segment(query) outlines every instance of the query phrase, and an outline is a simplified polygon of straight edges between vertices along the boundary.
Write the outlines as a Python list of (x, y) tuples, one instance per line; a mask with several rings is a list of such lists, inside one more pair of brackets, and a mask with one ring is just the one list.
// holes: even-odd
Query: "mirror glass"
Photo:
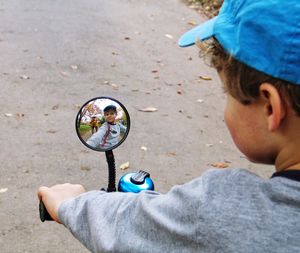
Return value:
[(122, 143), (126, 138), (129, 132), (130, 126), (130, 118), (128, 113), (126, 109), (120, 102), (115, 99), (107, 97), (97, 97), (88, 101), (82, 106), (77, 115), (76, 120), (76, 128), (77, 134), (82, 143), (88, 147), (94, 150), (99, 151), (106, 151), (114, 149)]

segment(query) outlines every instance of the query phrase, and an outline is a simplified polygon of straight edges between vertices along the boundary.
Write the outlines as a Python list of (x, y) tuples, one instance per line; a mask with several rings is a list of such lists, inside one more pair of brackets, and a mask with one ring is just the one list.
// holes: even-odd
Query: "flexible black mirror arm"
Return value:
[(115, 192), (116, 190), (116, 176), (115, 161), (114, 157), (113, 152), (112, 150), (107, 150), (109, 151), (105, 151), (107, 163), (108, 165), (108, 185), (107, 192)]

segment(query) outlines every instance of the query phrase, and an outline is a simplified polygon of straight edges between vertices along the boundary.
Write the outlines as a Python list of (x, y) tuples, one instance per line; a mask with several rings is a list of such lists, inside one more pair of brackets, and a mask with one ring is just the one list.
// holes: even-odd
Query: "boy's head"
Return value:
[(210, 38), (215, 37), (224, 49), (232, 56), (239, 61), (257, 70), (276, 78), (300, 85), (300, 77), (299, 73), (300, 63), (300, 14), (300, 2), (297, 0), (284, 1), (280, 0), (225, 0), (218, 16), (184, 34), (179, 41), (179, 45), (183, 47), (193, 45), (198, 40), (202, 41)]
[[(281, 137), (292, 131), (296, 132), (295, 128), (299, 127), (300, 101), (300, 2), (296, 0), (287, 1), (273, 0), (225, 0), (218, 16), (184, 34), (179, 41), (179, 45), (184, 47), (192, 45), (198, 42), (201, 48), (205, 47), (211, 57), (211, 63), (217, 70), (229, 95), (225, 112), (225, 119), (234, 140), (240, 149), (250, 160), (267, 163), (277, 163), (279, 148), (283, 141), (277, 134), (273, 134), (277, 129), (281, 131)], [(282, 119), (292, 115), (298, 120), (294, 121), (289, 120), (287, 126), (282, 124)], [(199, 43), (204, 40), (209, 42), (207, 44)], [(280, 167), (289, 167), (285, 164)], [(299, 137), (296, 141), (300, 142)]]
[(110, 106), (106, 106), (103, 111), (104, 111), (104, 115), (106, 122), (110, 123), (114, 123), (117, 115), (117, 110), (116, 106), (112, 105), (108, 105)]

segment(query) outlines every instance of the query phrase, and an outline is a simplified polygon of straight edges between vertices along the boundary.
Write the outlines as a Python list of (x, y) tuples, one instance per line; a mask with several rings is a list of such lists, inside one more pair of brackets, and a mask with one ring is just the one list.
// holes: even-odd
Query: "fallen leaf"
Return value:
[(207, 76), (199, 76), (199, 78), (203, 80), (208, 80), (206, 81), (211, 80), (212, 80), (212, 78)]
[(0, 188), (0, 193), (3, 193), (7, 192), (8, 188)]
[(229, 167), (229, 164), (225, 163), (218, 162), (216, 163), (211, 163), (210, 165), (217, 168), (225, 168)]
[(81, 170), (84, 171), (90, 171), (92, 169), (90, 167), (86, 166), (81, 166)]
[(139, 110), (139, 111), (146, 112), (154, 112), (158, 111), (158, 109), (154, 107), (146, 107), (148, 108), (140, 109)]
[(19, 117), (20, 118), (25, 116), (25, 114), (23, 113), (18, 113), (16, 114), (18, 118)]
[(30, 77), (25, 75), (21, 75), (20, 78), (26, 80), (26, 79), (30, 79)]
[(110, 84), (113, 88), (114, 89), (118, 89), (118, 85), (113, 83), (111, 84)]
[(52, 110), (57, 110), (59, 107), (59, 105), (54, 105), (52, 108)]
[(60, 74), (64, 76), (68, 76), (68, 73), (64, 71), (61, 71)]
[(147, 147), (143, 146), (142, 145), (141, 150), (146, 151), (147, 151)]
[(121, 164), (119, 168), (122, 170), (125, 170), (129, 168), (129, 162), (127, 162), (122, 164)]
[(53, 134), (57, 132), (56, 130), (48, 130), (47, 133), (49, 133)]
[(197, 25), (197, 22), (192, 20), (187, 22), (189, 23), (188, 24), (195, 26)]
[(89, 150), (87, 149), (83, 149), (85, 150), (80, 150), (81, 153), (89, 153)]
[(173, 39), (173, 36), (169, 34), (165, 34), (165, 38), (166, 37), (170, 39)]

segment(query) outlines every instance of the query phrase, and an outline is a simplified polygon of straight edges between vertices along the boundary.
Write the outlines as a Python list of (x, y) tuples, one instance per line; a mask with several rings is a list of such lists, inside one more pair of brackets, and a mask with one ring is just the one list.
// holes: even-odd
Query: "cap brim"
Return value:
[(178, 42), (178, 45), (181, 47), (186, 47), (191, 46), (195, 44), (197, 40), (201, 40), (202, 41), (211, 38), (214, 34), (214, 26), (217, 19), (217, 17), (214, 17), (214, 18), (194, 28), (182, 35)]

